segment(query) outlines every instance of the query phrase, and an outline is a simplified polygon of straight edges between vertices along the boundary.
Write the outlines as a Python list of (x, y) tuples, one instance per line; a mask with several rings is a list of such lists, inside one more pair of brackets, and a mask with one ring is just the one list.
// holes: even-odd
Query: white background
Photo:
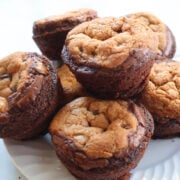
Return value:
[(98, 11), (100, 16), (119, 16), (124, 15), (130, 13), (141, 11), (147, 11), (155, 14), (156, 15), (169, 26), (176, 36), (177, 42), (180, 42), (180, 10), (178, 5), (179, 1), (177, 0), (0, 0), (0, 58), (6, 56), (6, 55), (15, 51), (34, 51), (39, 52), (35, 44), (32, 39), (32, 26), (34, 21), (40, 18), (43, 18), (50, 15), (54, 15), (61, 14), (67, 11), (79, 8), (92, 8)]
[[(61, 14), (67, 11), (73, 10), (79, 8), (90, 8), (94, 9), (98, 11), (99, 16), (119, 16), (124, 15), (135, 12), (141, 11), (145, 11), (153, 13), (159, 17), (163, 21), (168, 25), (175, 35), (176, 39), (178, 50), (180, 46), (180, 15), (179, 0), (115, 0), (111, 0), (107, 1), (103, 0), (0, 0), (0, 58), (1, 58), (11, 53), (16, 51), (20, 51), (39, 52), (39, 51), (32, 39), (32, 30), (33, 22), (37, 19), (52, 15), (56, 15)], [(16, 170), (11, 163), (3, 144), (0, 139), (0, 180), (15, 180), (19, 178), (19, 174)], [(176, 55), (176, 60), (177, 58), (178, 52)]]

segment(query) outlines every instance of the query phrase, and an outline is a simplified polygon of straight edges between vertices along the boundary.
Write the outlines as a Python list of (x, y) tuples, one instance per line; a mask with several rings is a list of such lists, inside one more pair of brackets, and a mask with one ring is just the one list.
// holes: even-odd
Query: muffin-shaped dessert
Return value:
[(63, 47), (66, 36), (69, 31), (79, 24), (86, 21), (89, 21), (97, 17), (97, 12), (91, 9), (78, 9), (80, 10), (72, 11), (68, 12), (62, 15), (52, 16), (39, 20), (35, 21), (33, 27), (33, 38), (37, 45), (40, 49), (42, 53), (52, 60), (61, 60), (61, 55), (60, 57), (62, 47)]
[(69, 170), (73, 174), (80, 179), (93, 180), (91, 179), (102, 180), (106, 180), (117, 179), (123, 176), (136, 166), (143, 155), (149, 141), (153, 132), (153, 122), (152, 117), (142, 105), (137, 105), (132, 101), (114, 100), (100, 100), (89, 97), (80, 97), (64, 106), (56, 115), (52, 121), (50, 127), (50, 131), (57, 155), (64, 164)]
[(158, 37), (150, 28), (133, 19), (125, 17), (118, 18), (110, 17), (105, 18), (98, 18), (91, 21), (80, 24), (68, 33), (64, 47), (62, 51), (62, 58), (65, 64), (67, 64), (75, 75), (77, 79), (84, 87), (95, 95), (104, 98), (119, 98), (117, 97), (126, 98), (132, 96), (140, 92), (144, 88), (151, 68), (155, 58), (155, 52), (158, 52)]
[(48, 59), (35, 53), (16, 52), (0, 60), (0, 137), (2, 138), (23, 139), (21, 140), (33, 138), (48, 132), (48, 127), (53, 114), (54, 114), (58, 107), (60, 94), (62, 90), (60, 85), (55, 71), (52, 65)]
[(156, 63), (154, 64), (150, 74), (150, 78), (148, 83), (144, 91), (143, 91), (141, 100), (142, 102), (152, 114), (155, 122), (155, 128), (154, 137), (159, 138), (167, 137), (171, 136), (180, 135), (180, 62), (170, 61), (172, 62), (166, 62)]
[(176, 45), (175, 38), (172, 32), (168, 26), (164, 24), (161, 20), (152, 14), (150, 13), (144, 12), (140, 12), (138, 13), (130, 14), (128, 17), (139, 20), (142, 23), (151, 28), (153, 32), (154, 32), (158, 35), (159, 41), (160, 56), (161, 55), (168, 57), (166, 58), (171, 58), (174, 56), (176, 49)]
[(67, 65), (63, 64), (60, 68), (57, 69), (57, 73), (61, 84), (63, 89), (64, 95), (64, 104), (65, 104), (73, 100), (78, 97), (87, 96), (88, 94), (85, 90), (83, 86), (77, 81), (75, 76), (74, 75), (69, 69)]

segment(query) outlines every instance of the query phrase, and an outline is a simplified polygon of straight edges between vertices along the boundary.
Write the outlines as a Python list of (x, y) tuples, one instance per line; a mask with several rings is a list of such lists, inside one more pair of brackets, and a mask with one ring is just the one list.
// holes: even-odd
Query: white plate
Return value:
[[(61, 180), (59, 179), (68, 180), (76, 180), (66, 169), (63, 165), (57, 158), (55, 152), (51, 143), (50, 136), (46, 135), (45, 137), (32, 141), (22, 142), (11, 140), (4, 140), (5, 145), (8, 151), (14, 162), (17, 167), (27, 179), (38, 180)], [(152, 140), (149, 145), (146, 151), (144, 156), (136, 168), (132, 172), (131, 180), (180, 180), (180, 138), (171, 138), (173, 139), (159, 140)]]

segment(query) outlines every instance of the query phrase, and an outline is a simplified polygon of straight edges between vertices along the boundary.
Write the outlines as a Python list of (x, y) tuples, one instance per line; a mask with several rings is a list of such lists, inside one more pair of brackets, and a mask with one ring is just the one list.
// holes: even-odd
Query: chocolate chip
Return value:
[(0, 80), (7, 78), (10, 78), (11, 77), (10, 74), (3, 74), (1, 75), (0, 76)]
[(93, 113), (93, 115), (98, 115), (99, 113), (99, 111), (98, 110), (94, 110)]
[(121, 127), (125, 129), (130, 129), (131, 128), (130, 125), (126, 124), (122, 124)]

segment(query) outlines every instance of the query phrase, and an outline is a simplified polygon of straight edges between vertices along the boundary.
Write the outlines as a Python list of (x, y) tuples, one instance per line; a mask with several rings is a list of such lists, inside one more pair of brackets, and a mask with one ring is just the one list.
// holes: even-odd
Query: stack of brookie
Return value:
[(96, 11), (89, 9), (80, 9), (80, 10), (68, 12), (63, 15), (50, 17), (36, 21), (33, 27), (33, 38), (44, 55), (39, 55), (35, 53), (16, 52), (0, 60), (0, 137), (21, 140), (28, 140), (44, 134), (49, 131), (58, 157), (73, 175), (80, 179), (86, 180), (91, 179), (101, 180), (130, 179), (130, 170), (137, 166), (144, 153), (151, 138), (163, 138), (175, 136), (179, 136), (180, 132), (180, 62), (172, 60), (176, 48), (175, 39), (170, 29), (154, 15), (147, 13), (138, 13), (117, 17), (97, 17)]

